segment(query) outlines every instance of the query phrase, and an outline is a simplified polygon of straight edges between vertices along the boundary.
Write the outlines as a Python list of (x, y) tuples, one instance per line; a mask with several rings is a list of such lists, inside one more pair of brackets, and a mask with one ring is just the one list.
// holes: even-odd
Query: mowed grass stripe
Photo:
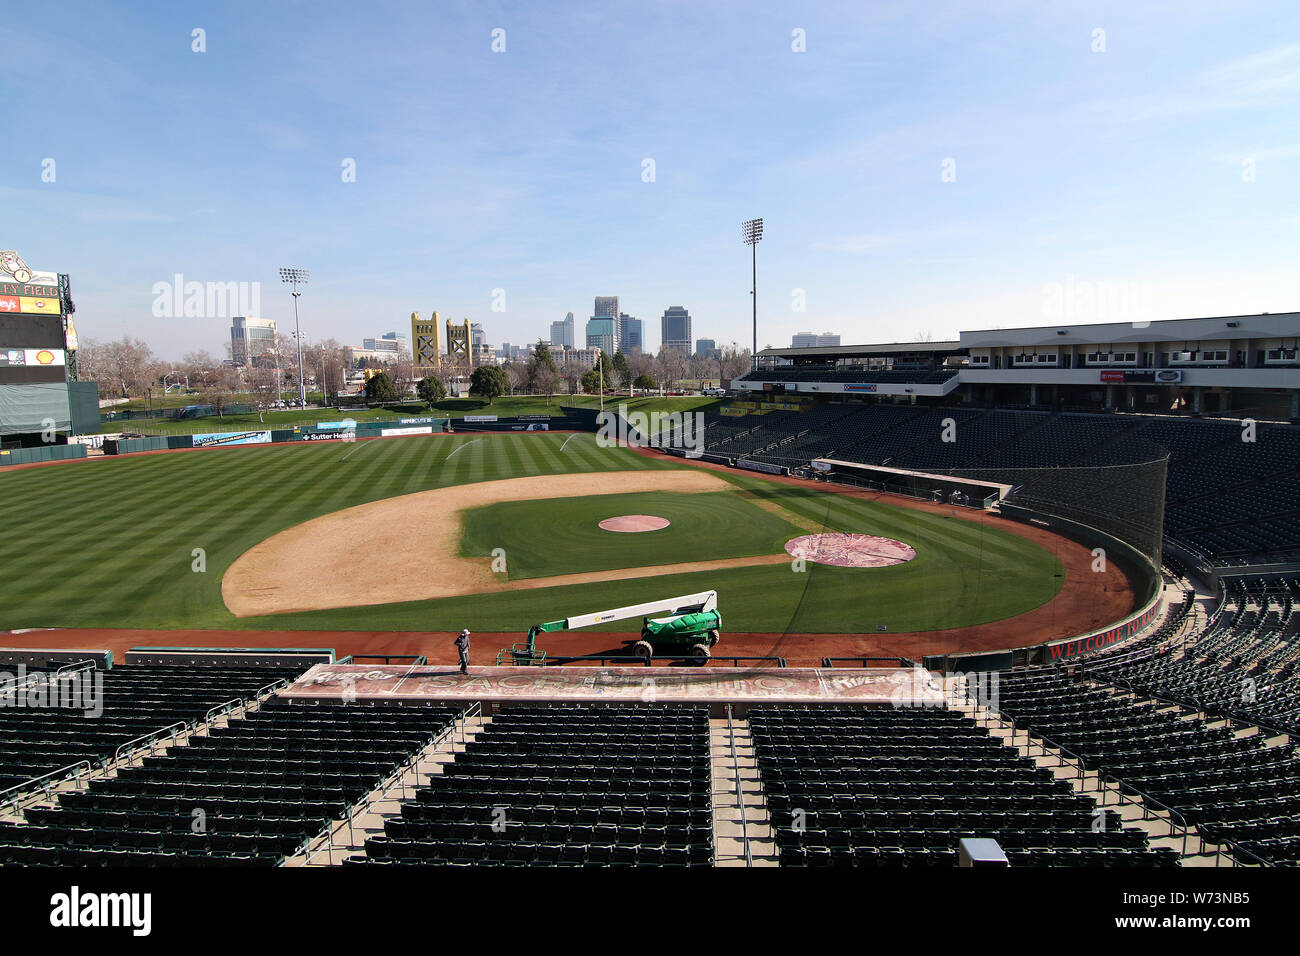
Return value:
[[(798, 576), (786, 565), (537, 591), (236, 621), (220, 603), (220, 577), (238, 555), (277, 531), (342, 508), (435, 487), (523, 475), (690, 467), (674, 459), (597, 446), (593, 437), (532, 433), (393, 438), (349, 445), (334, 443), (210, 450), (54, 466), (0, 475), (0, 518), (12, 528), (29, 528), (32, 514), (52, 501), (77, 503), (93, 515), (70, 531), (52, 525), (47, 541), (21, 534), (0, 539), (0, 566), (18, 571), (0, 577), (0, 627), (137, 626), (424, 629), (476, 622), (481, 628), (506, 629), (660, 593), (666, 588), (724, 588), (724, 611), (731, 629), (857, 631), (885, 622), (891, 630), (938, 628), (994, 620), (1040, 605), (1059, 588), (1059, 565), (1051, 554), (1003, 532), (969, 522), (726, 472), (716, 473), (763, 502), (818, 527), (894, 536), (918, 548), (918, 561), (896, 568), (862, 570), (814, 567)], [(193, 547), (207, 550), (207, 573), (190, 572)], [(687, 544), (670, 554), (674, 562), (694, 560)], [(541, 514), (555, 504), (543, 500), (535, 504)]]

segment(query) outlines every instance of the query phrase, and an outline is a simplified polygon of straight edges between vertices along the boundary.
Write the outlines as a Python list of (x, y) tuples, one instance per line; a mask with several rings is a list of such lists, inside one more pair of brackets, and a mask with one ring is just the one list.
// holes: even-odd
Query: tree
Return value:
[(659, 354), (659, 362), (661, 373), (661, 380), (666, 388), (672, 389), (677, 382), (684, 377), (687, 365), (687, 361), (685, 353), (682, 349), (674, 347), (662, 347)]
[(473, 371), (470, 378), (470, 392), (488, 399), (489, 405), (493, 403), (496, 397), (506, 393), (509, 388), (509, 381), (505, 373), (499, 366), (481, 366)]
[(598, 369), (592, 368), (582, 375), (580, 382), (584, 391), (588, 393), (595, 393), (599, 390), (600, 384), (600, 373)]
[(646, 390), (658, 389), (658, 385), (654, 378), (648, 374), (642, 374), (633, 379), (632, 386), (637, 389)]
[(432, 376), (426, 376), (419, 381), (416, 388), (417, 393), (421, 400), (431, 408), (446, 397), (446, 387), (442, 381)]
[(223, 364), (214, 369), (200, 392), (203, 403), (212, 406), (220, 418), (224, 417), (224, 413), (234, 402), (235, 394), (241, 383), (238, 370), (231, 366)]
[(392, 379), (387, 372), (380, 371), (372, 375), (365, 383), (365, 395), (368, 404), (378, 404), (395, 402), (399, 399), (398, 391)]
[(718, 385), (726, 387), (730, 381), (749, 371), (752, 365), (752, 356), (749, 348), (743, 348), (734, 342), (722, 348), (719, 364), (721, 380)]
[(548, 344), (539, 339), (532, 352), (526, 366), (526, 383), (529, 390), (535, 393), (544, 393), (547, 397), (547, 402), (549, 406), (551, 394), (562, 376), (552, 355)]
[(616, 350), (613, 359), (613, 369), (617, 382), (620, 387), (624, 386), (631, 381), (633, 377), (631, 373), (627, 356), (620, 350)]

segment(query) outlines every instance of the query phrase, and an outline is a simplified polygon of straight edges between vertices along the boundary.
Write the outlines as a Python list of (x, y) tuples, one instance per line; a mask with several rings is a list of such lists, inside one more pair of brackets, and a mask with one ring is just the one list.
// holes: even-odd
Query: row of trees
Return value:
[[(204, 350), (186, 353), (178, 363), (157, 358), (144, 340), (129, 336), (108, 343), (84, 337), (78, 353), (79, 376), (100, 382), (101, 394), (129, 398), (153, 394), (164, 386), (185, 386), (200, 402), (213, 405), (219, 413), (231, 405), (238, 393), (250, 394), (254, 402), (268, 406), (297, 389), (297, 353), (291, 336), (278, 333), (274, 344), (251, 365), (237, 367), (231, 362), (229, 344), (223, 360)], [(658, 354), (616, 351), (613, 356), (602, 352), (595, 368), (539, 341), (526, 360), (475, 369), (471, 376), (471, 393), (492, 399), (503, 394), (541, 395), (595, 393), (602, 385), (609, 393), (630, 388), (674, 390), (683, 382), (722, 384), (750, 368), (750, 351), (733, 343), (712, 356), (690, 356), (680, 349), (662, 348)], [(383, 374), (371, 376), (365, 389), (369, 401), (398, 401), (415, 393), (430, 405), (446, 396), (450, 368), (428, 377), (419, 377), (410, 356), (396, 353), (390, 358), (362, 360), (355, 370), (370, 368)], [(348, 373), (354, 369), (346, 349), (332, 338), (303, 347), (303, 379), (314, 389), (333, 397), (345, 388)]]

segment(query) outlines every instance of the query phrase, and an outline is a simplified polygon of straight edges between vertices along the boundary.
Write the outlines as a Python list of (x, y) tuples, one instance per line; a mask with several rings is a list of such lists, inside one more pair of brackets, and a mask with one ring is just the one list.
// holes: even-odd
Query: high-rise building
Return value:
[(251, 317), (237, 316), (232, 318), (231, 333), (231, 355), (233, 363), (240, 366), (249, 364), (250, 358), (255, 361), (258, 356), (274, 351), (277, 328), (275, 320)]
[(619, 308), (619, 296), (595, 296), (593, 314), (596, 317), (605, 317), (617, 319), (620, 313)]
[(550, 328), (550, 343), (565, 348), (574, 348), (574, 341), (575, 321), (573, 312), (568, 312), (564, 320), (552, 322)]
[(585, 334), (585, 343), (587, 348), (596, 348), (604, 351), (612, 356), (617, 348), (617, 317), (608, 317), (594, 316), (586, 323)]
[(794, 334), (791, 341), (791, 347), (818, 347), (837, 346), (841, 344), (839, 334), (826, 332), (820, 333), (803, 332)]
[(690, 354), (692, 343), (692, 336), (691, 332), (692, 320), (688, 310), (681, 306), (670, 306), (663, 314), (661, 321), (661, 347), (680, 349), (684, 354)]
[(695, 354), (702, 357), (715, 357), (719, 351), (716, 344), (716, 340), (710, 339), (696, 339)]
[(626, 354), (635, 348), (644, 351), (643, 322), (625, 313), (620, 313), (618, 325), (618, 348)]
[(486, 336), (483, 327), (481, 323), (473, 323), (470, 325), (471, 335), (471, 344), (475, 347), (482, 347), (486, 345)]

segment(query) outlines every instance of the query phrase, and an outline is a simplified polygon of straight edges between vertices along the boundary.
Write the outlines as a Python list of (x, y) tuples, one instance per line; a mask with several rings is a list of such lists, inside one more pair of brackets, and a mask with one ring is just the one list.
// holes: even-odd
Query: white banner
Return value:
[(64, 349), (0, 349), (0, 366), (61, 366), (66, 365)]
[(388, 437), (427, 434), (432, 434), (433, 430), (431, 426), (417, 427), (381, 428), (381, 437)]

